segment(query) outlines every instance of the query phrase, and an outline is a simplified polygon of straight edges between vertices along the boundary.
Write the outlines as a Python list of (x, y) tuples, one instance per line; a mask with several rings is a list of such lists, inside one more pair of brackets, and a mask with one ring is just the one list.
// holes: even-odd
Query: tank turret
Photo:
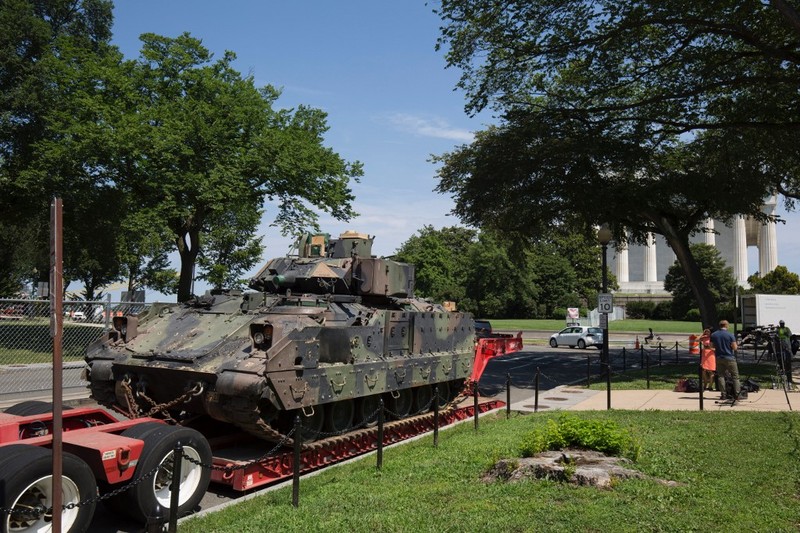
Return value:
[(432, 408), (432, 385), (438, 385), (441, 404), (456, 396), (471, 371), (474, 357), (474, 330), (472, 317), (414, 297), (414, 268), (410, 265), (371, 255), (373, 236), (347, 231), (334, 240), (327, 234), (307, 234), (298, 239), (296, 254), (269, 260), (250, 281), (251, 291), (208, 294), (183, 304), (156, 304), (137, 317), (116, 317), (113, 329), (87, 349), (91, 394), (99, 402), (135, 416), (145, 413), (179, 420), (204, 416), (233, 424), (264, 439), (278, 440), (298, 413), (302, 414), (305, 438), (312, 438), (321, 431), (335, 432), (371, 423), (382, 397), (394, 417), (403, 418)]

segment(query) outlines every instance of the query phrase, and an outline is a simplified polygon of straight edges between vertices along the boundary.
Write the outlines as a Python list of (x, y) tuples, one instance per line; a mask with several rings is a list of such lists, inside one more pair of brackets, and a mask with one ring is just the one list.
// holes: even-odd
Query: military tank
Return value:
[[(86, 359), (92, 397), (99, 403), (135, 417), (144, 415), (171, 418), (178, 422), (202, 416), (235, 425), (263, 439), (274, 441), (284, 438), (296, 415), (301, 415), (304, 440), (374, 423), (381, 397), (390, 416), (399, 419), (429, 410), (435, 400), (442, 406), (460, 393), (473, 365), (475, 342), (474, 323), (471, 314), (447, 311), (443, 306), (414, 296), (414, 266), (371, 255), (373, 236), (349, 231), (335, 239), (326, 234), (305, 234), (297, 241), (297, 253), (268, 261), (250, 282), (250, 291), (219, 291), (196, 297), (184, 304), (155, 304), (137, 316), (114, 317), (112, 328), (88, 348)], [(433, 396), (433, 385), (438, 386), (438, 397)]]

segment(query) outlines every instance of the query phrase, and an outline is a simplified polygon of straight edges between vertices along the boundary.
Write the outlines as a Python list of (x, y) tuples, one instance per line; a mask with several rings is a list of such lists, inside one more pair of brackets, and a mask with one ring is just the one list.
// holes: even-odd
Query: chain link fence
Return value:
[[(52, 390), (52, 374), (53, 340), (51, 333), (50, 300), (0, 299), (0, 400), (18, 397), (22, 393)], [(62, 348), (64, 366), (63, 379), (64, 389), (85, 387), (86, 383), (81, 378), (86, 348), (110, 328), (114, 316), (134, 315), (143, 311), (149, 304), (143, 303), (113, 302), (108, 299), (104, 301), (63, 301), (63, 325)]]

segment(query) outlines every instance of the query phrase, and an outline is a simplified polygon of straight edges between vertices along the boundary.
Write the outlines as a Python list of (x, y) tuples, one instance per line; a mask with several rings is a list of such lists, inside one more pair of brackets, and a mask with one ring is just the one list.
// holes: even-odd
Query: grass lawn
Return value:
[[(457, 531), (503, 532), (508, 531), (796, 531), (800, 525), (800, 506), (797, 501), (800, 482), (800, 427), (796, 413), (613, 411), (572, 413), (582, 419), (609, 420), (628, 430), (641, 444), (641, 454), (634, 467), (652, 478), (617, 482), (611, 490), (577, 487), (552, 481), (482, 482), (480, 478), (498, 458), (519, 457), (519, 445), (525, 435), (560, 415), (556, 412), (515, 416), (506, 421), (504, 413), (483, 417), (477, 435), (470, 422), (440, 434), (439, 448), (433, 448), (431, 436), (385, 451), (383, 470), (376, 471), (374, 456), (323, 471), (320, 475), (301, 480), (299, 509), (291, 507), (291, 486), (277, 490), (201, 518), (193, 518), (181, 524), (180, 532), (330, 531), (334, 532)], [(667, 486), (657, 479), (676, 481), (678, 486)]]

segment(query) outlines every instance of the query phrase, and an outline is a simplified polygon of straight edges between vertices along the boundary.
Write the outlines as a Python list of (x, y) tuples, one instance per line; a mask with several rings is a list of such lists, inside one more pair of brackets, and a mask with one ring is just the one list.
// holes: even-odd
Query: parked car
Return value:
[(484, 320), (476, 319), (474, 322), (475, 333), (478, 338), (490, 337), (492, 334), (492, 328), (491, 324), (488, 320)]
[(581, 326), (568, 326), (550, 337), (549, 343), (551, 347), (555, 348), (561, 345), (566, 345), (572, 348), (576, 346), (579, 348), (584, 349), (590, 346), (595, 346), (601, 349), (603, 342), (603, 329), (599, 327)]
[(82, 321), (86, 320), (86, 316), (84, 312), (82, 311), (75, 311), (70, 315), (72, 315), (72, 319), (78, 321)]

